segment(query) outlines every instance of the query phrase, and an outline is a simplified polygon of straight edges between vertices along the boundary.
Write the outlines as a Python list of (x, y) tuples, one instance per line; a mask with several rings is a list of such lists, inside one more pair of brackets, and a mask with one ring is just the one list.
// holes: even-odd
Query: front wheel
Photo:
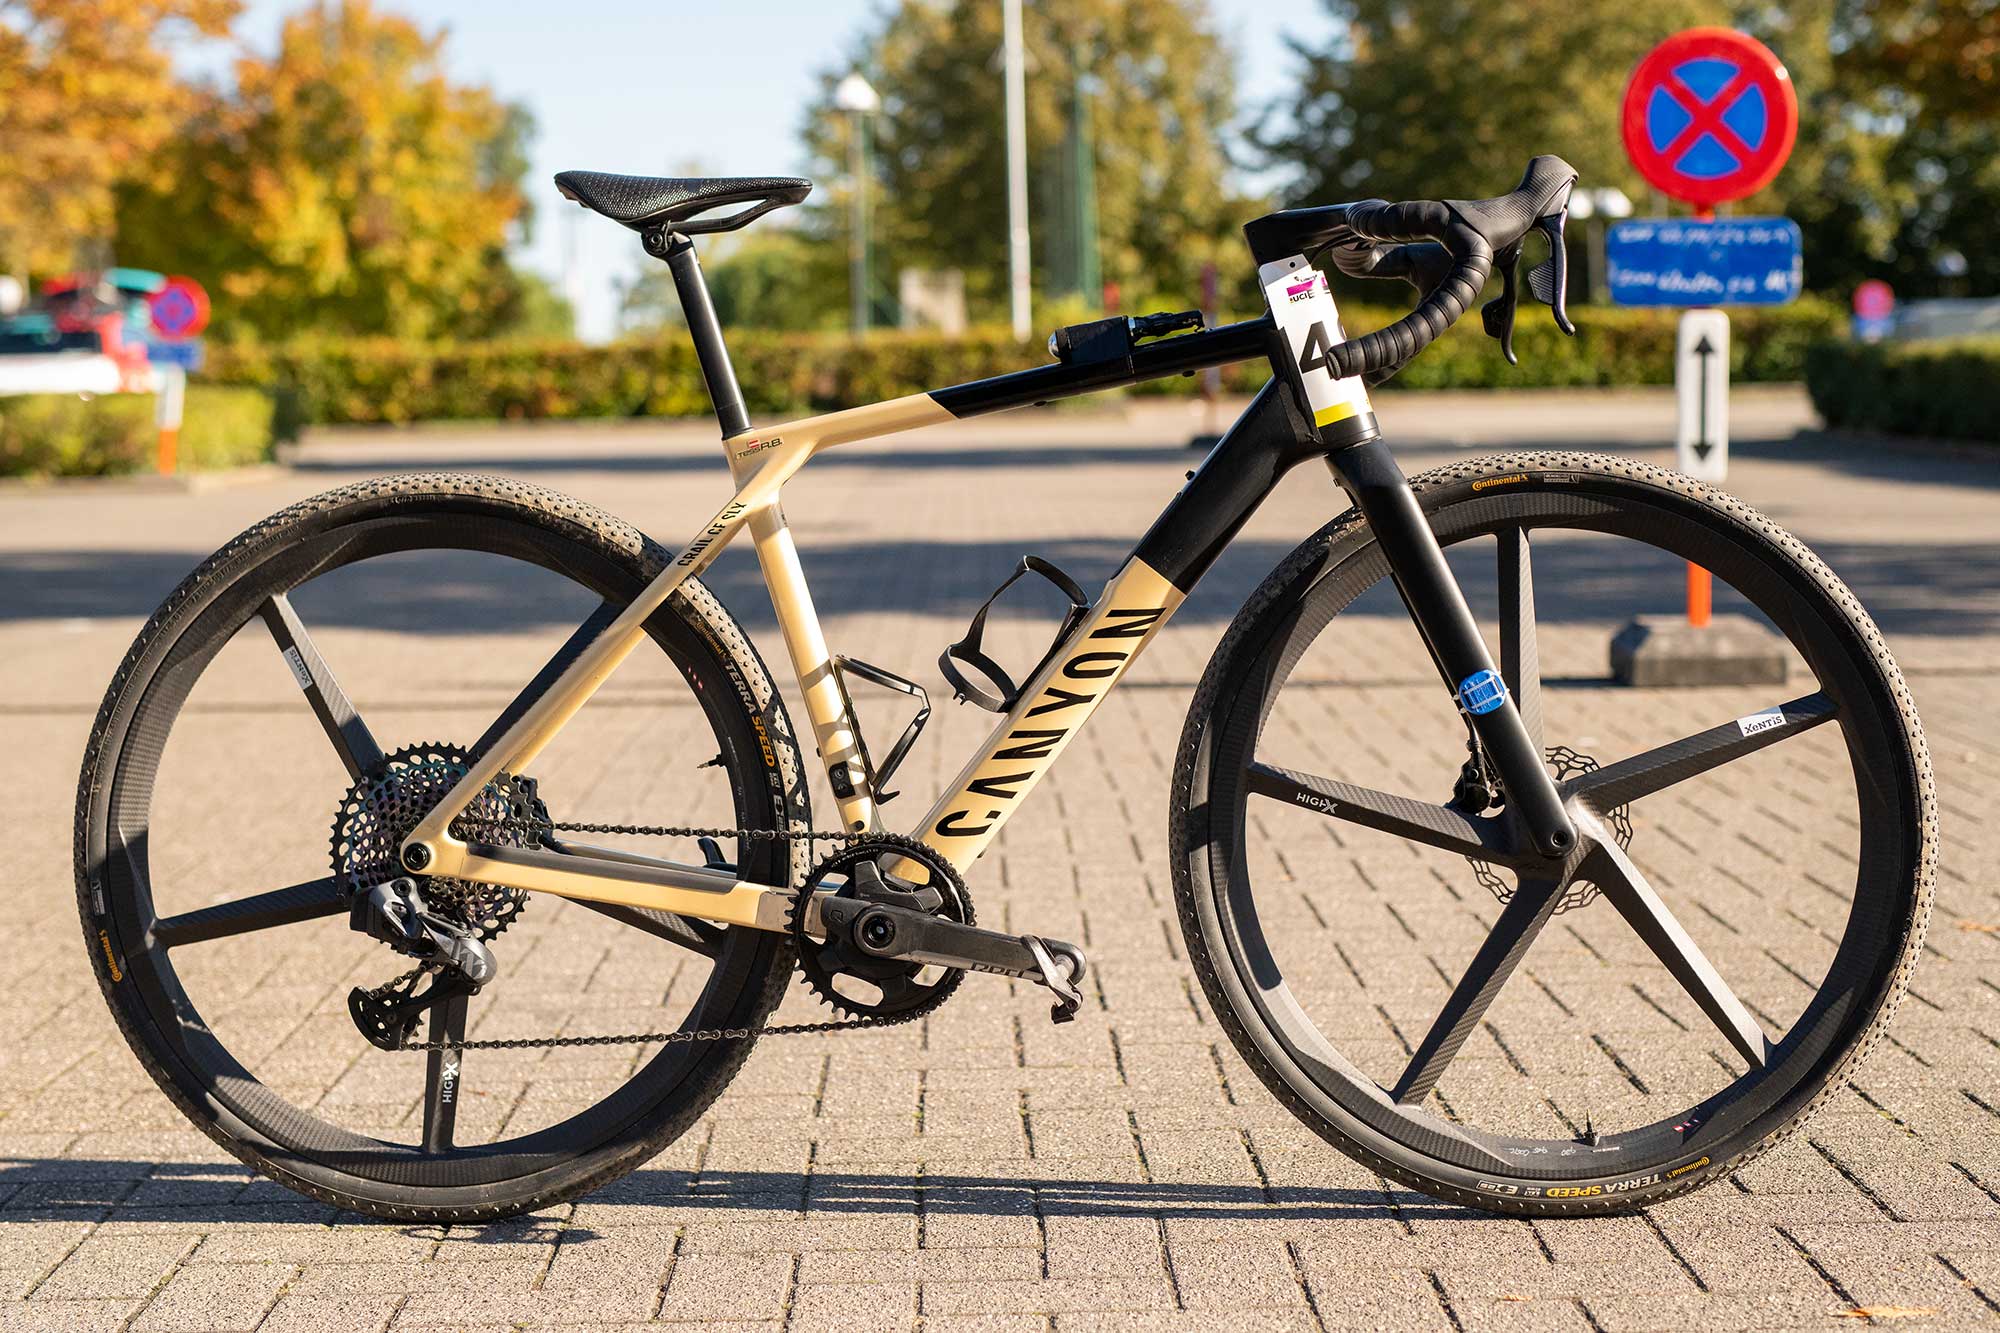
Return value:
[[(1937, 839), (1932, 773), (1911, 698), (1877, 631), (1849, 590), (1801, 543), (1741, 503), (1682, 476), (1621, 458), (1530, 452), (1448, 466), (1411, 483), (1476, 612), (1492, 623), (1511, 692), (1595, 855), (1558, 873), (1481, 857), (1507, 819), (1503, 798), (1394, 594), (1384, 554), (1357, 513), (1336, 519), (1278, 566), (1239, 613), (1201, 681), (1180, 745), (1171, 810), (1171, 853), (1181, 925), (1200, 978), (1238, 1051), (1277, 1097), (1329, 1142), (1378, 1173), (1449, 1201), (1531, 1216), (1635, 1209), (1723, 1176), (1776, 1143), (1843, 1081), (1888, 1022), (1919, 952), (1932, 898)], [(1602, 676), (1606, 640), (1631, 613), (1672, 609), (1686, 561), (1713, 572), (1719, 610), (1781, 684), (1622, 688)]]

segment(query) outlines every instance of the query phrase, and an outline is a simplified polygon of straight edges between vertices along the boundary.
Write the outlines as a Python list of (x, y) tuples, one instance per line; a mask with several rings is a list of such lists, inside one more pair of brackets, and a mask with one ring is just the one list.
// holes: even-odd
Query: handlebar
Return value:
[(1338, 379), (1361, 374), (1377, 380), (1393, 373), (1461, 318), (1477, 297), (1497, 262), (1503, 269), (1506, 290), (1484, 310), (1486, 330), (1501, 341), (1509, 362), (1516, 360), (1510, 345), (1522, 242), (1531, 230), (1543, 230), (1552, 248), (1547, 282), (1532, 274), (1530, 286), (1549, 295), (1560, 327), (1573, 334), (1564, 306), (1567, 270), (1561, 232), (1577, 171), (1560, 158), (1546, 154), (1532, 159), (1518, 187), (1509, 194), (1491, 199), (1391, 203), (1377, 200), (1272, 213), (1244, 226), (1256, 263), (1332, 250), (1334, 265), (1349, 276), (1392, 277), (1410, 280), (1424, 296), (1416, 308), (1397, 322), (1332, 348), (1328, 358)]

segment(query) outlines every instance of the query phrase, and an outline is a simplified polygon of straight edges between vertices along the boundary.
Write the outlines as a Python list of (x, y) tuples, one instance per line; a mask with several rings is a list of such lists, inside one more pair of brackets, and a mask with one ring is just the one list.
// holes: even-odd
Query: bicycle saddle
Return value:
[[(637, 231), (663, 225), (683, 234), (701, 234), (733, 230), (776, 208), (801, 202), (813, 188), (810, 181), (797, 178), (658, 178), (574, 170), (558, 173), (553, 180), (565, 197)], [(734, 204), (748, 206), (716, 218), (697, 217), (711, 209)]]

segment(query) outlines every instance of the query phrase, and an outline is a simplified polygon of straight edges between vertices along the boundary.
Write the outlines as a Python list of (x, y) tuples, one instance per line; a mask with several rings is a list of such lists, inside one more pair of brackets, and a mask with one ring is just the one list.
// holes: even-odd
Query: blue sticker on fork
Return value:
[(1483, 670), (1468, 677), (1458, 685), (1456, 696), (1460, 709), (1470, 714), (1483, 715), (1499, 709), (1507, 698), (1506, 686), (1498, 673), (1491, 670)]

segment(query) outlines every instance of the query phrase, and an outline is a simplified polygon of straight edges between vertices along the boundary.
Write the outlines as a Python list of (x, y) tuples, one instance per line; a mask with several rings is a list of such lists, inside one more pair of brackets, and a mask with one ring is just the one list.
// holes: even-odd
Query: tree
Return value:
[[(1089, 100), (1101, 273), (1133, 302), (1154, 297), (1189, 304), (1198, 293), (1200, 267), (1211, 258), (1242, 259), (1237, 229), (1247, 212), (1232, 193), (1222, 135), (1233, 114), (1233, 60), (1211, 25), (1205, 0), (1071, 0), (1025, 8), (1031, 227), (1045, 238), (1075, 223), (1059, 213), (1060, 183), (1073, 168), (1075, 149), (1066, 143), (1078, 93)], [(821, 235), (844, 244), (850, 117), (833, 109), (832, 88), (851, 69), (862, 68), (884, 99), (874, 126), (874, 242), (898, 266), (964, 268), (971, 302), (990, 313), (1001, 308), (1007, 281), (1007, 215), (1000, 6), (990, 0), (898, 0), (857, 43), (852, 59), (826, 71), (804, 130), (823, 182), (836, 182), (813, 217)], [(1052, 287), (1048, 245), (1035, 251), (1037, 285)]]
[(0, 0), (0, 271), (47, 272), (70, 266), (78, 246), (105, 239), (111, 229), (114, 184), (171, 134), (185, 105), (185, 91), (174, 81), (161, 39), (178, 29), (223, 36), (239, 7), (237, 0)]
[(1699, 22), (1734, 25), (1766, 41), (1786, 63), (1802, 105), (1799, 141), (1790, 162), (1769, 189), (1733, 208), (1791, 215), (1804, 230), (1807, 283), (1841, 293), (1865, 276), (1895, 277), (1900, 290), (1919, 295), (1941, 290), (1936, 257), (1956, 251), (1990, 288), (2000, 260), (2000, 154), (2000, 9), (1987, 0), (1788, 0), (1782, 7), (1727, 0), (1665, 0), (1641, 7), (1618, 0), (1570, 0), (1556, 13), (1545, 5), (1483, 6), (1468, 0), (1324, 0), (1342, 32), (1323, 47), (1295, 46), (1303, 71), (1297, 96), (1270, 113), (1256, 139), (1270, 163), (1296, 166), (1293, 201), (1490, 195), (1509, 187), (1534, 152), (1558, 152), (1578, 168), (1586, 185), (1617, 184), (1642, 200), (1648, 192), (1625, 159), (1618, 127), (1624, 81), (1640, 55), (1668, 34)]
[(1496, 196), (1515, 185), (1529, 157), (1546, 151), (1566, 158), (1589, 185), (1617, 185), (1638, 196), (1645, 189), (1626, 161), (1617, 132), (1624, 76), (1664, 34), (1723, 16), (1721, 7), (1706, 0), (1663, 0), (1640, 6), (1625, 0), (1570, 0), (1562, 5), (1493, 5), (1474, 0), (1325, 0), (1340, 34), (1323, 49), (1292, 43), (1302, 66), (1301, 84), (1282, 121), (1272, 113), (1255, 138), (1273, 163), (1295, 167), (1297, 187), (1286, 202)]
[[(844, 328), (847, 313), (845, 305), (815, 298), (813, 294), (837, 289), (845, 279), (844, 258), (837, 248), (818, 243), (795, 228), (764, 222), (745, 232), (721, 236), (703, 242), (702, 260), (705, 282), (723, 328), (805, 331)], [(651, 260), (622, 291), (619, 322), (621, 332), (685, 326), (685, 318), (668, 268)]]
[(483, 88), (456, 85), (446, 77), (440, 57), (441, 38), (359, 0), (310, 7), (286, 21), (274, 56), (239, 60), (234, 95), (211, 92), (176, 141), (126, 194), (118, 227), (121, 258), (191, 273), (210, 283), (230, 324), (268, 337), (301, 330), (428, 337), (494, 333), (499, 316), (524, 297), (504, 254), (511, 227), (527, 215), (519, 183), (530, 120)]
[(1823, 135), (1837, 145), (1833, 172), (1791, 173), (1798, 186), (1787, 203), (1806, 229), (1808, 281), (1844, 292), (1866, 277), (1887, 278), (1906, 296), (2000, 292), (2000, 149), (2000, 7), (1977, 0), (1812, 0), (1825, 9), (1826, 48)]

